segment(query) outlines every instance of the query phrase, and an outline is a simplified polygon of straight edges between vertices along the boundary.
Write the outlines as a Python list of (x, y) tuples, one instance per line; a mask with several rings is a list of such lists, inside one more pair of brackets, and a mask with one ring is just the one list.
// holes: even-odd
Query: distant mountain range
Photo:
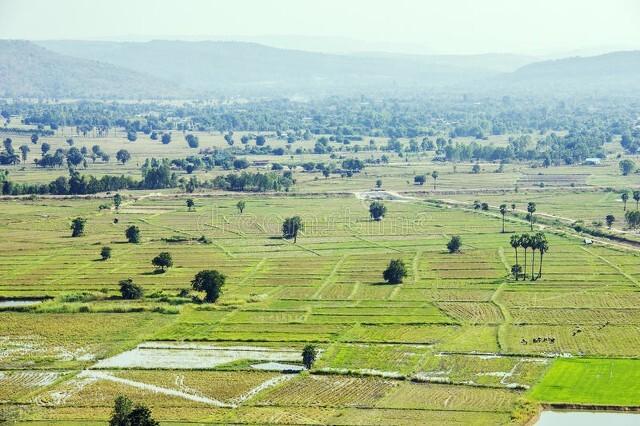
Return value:
[(139, 97), (152, 98), (164, 97), (171, 98), (185, 95), (189, 92), (180, 88), (173, 82), (166, 81), (128, 69), (116, 66), (105, 61), (101, 62), (68, 56), (57, 53), (27, 41), (0, 41), (0, 96), (5, 97), (93, 98), (126, 98)]
[(216, 95), (316, 95), (378, 93), (414, 93), (418, 91), (497, 91), (505, 94), (520, 91), (556, 93), (560, 90), (574, 93), (622, 91), (626, 93), (638, 91), (640, 87), (640, 51), (618, 52), (592, 57), (580, 57), (538, 62), (534, 58), (507, 54), (467, 55), (411, 55), (382, 53), (328, 54), (270, 47), (255, 43), (223, 41), (162, 41), (140, 42), (50, 41), (37, 42), (0, 40), (0, 96), (22, 96), (68, 98), (129, 98), (206, 97)]

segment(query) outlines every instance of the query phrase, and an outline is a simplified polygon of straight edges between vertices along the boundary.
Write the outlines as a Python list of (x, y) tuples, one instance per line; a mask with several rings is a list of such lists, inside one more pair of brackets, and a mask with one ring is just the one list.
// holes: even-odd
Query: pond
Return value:
[(610, 426), (628, 426), (640, 424), (640, 414), (636, 413), (616, 412), (571, 411), (543, 411), (535, 426), (564, 426), (568, 425), (595, 426), (605, 425)]

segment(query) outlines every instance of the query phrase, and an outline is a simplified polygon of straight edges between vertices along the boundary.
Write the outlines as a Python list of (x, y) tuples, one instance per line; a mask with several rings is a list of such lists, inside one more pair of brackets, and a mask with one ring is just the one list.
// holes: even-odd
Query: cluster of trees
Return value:
[[(511, 268), (512, 274), (516, 281), (520, 278), (526, 279), (527, 275), (527, 252), (530, 248), (532, 252), (531, 259), (531, 280), (534, 281), (542, 276), (543, 255), (549, 250), (549, 245), (545, 235), (543, 232), (538, 232), (534, 234), (515, 234), (510, 237), (510, 246), (514, 249), (516, 262)], [(518, 259), (518, 252), (521, 247), (524, 252), (524, 260), (523, 265), (520, 265)], [(536, 250), (539, 254), (539, 269), (537, 275), (535, 273), (535, 256)]]
[[(40, 146), (41, 156), (33, 160), (38, 167), (47, 168), (59, 168), (65, 166), (71, 168), (75, 168), (81, 165), (87, 169), (89, 159), (94, 163), (98, 160), (105, 162), (110, 161), (110, 156), (98, 145), (93, 145), (90, 151), (86, 146), (79, 148), (73, 146), (73, 139), (67, 139), (70, 148), (66, 149), (60, 148), (51, 153), (51, 145), (46, 142), (42, 142)], [(14, 165), (27, 162), (31, 148), (26, 144), (21, 145), (18, 149), (20, 154), (17, 153), (11, 138), (6, 138), (3, 142), (3, 149), (0, 153), (0, 165)], [(34, 144), (40, 139), (34, 134), (32, 140)]]
[(147, 159), (142, 167), (142, 180), (136, 180), (130, 177), (105, 175), (99, 178), (91, 175), (81, 175), (77, 170), (69, 169), (69, 177), (61, 176), (47, 184), (15, 183), (9, 180), (7, 171), (0, 176), (1, 192), (4, 195), (46, 194), (59, 195), (77, 195), (94, 194), (102, 192), (116, 191), (124, 189), (151, 189), (172, 188), (178, 186), (178, 180), (175, 174), (170, 170), (170, 164), (168, 160)]
[(116, 397), (113, 411), (109, 422), (109, 426), (159, 426), (159, 422), (153, 419), (151, 410), (147, 407), (141, 404), (134, 405), (132, 400), (125, 396), (121, 395)]
[(280, 174), (273, 172), (262, 173), (258, 172), (243, 172), (239, 174), (233, 173), (222, 176), (217, 176), (210, 181), (202, 184), (201, 186), (231, 191), (248, 192), (284, 191), (288, 191), (294, 182), (290, 174)]
[[(200, 292), (204, 292), (203, 302), (208, 303), (215, 303), (222, 293), (222, 289), (226, 281), (226, 275), (223, 274), (216, 270), (202, 270), (196, 274), (191, 282), (191, 286), (194, 291)], [(126, 300), (135, 300), (144, 298), (144, 289), (141, 285), (137, 284), (130, 278), (119, 281), (119, 287), (122, 298)], [(160, 256), (153, 259), (155, 260)]]
[[(451, 138), (468, 137), (483, 139), (490, 135), (542, 132), (583, 127), (588, 124), (618, 135), (630, 134), (634, 138), (632, 129), (635, 118), (631, 109), (606, 99), (575, 100), (570, 104), (552, 99), (534, 98), (511, 99), (502, 97), (474, 99), (470, 95), (459, 98), (441, 95), (424, 96), (420, 94), (401, 98), (349, 97), (320, 98), (305, 102), (282, 99), (259, 100), (245, 103), (225, 103), (216, 105), (195, 103), (180, 105), (149, 103), (126, 103), (82, 102), (61, 104), (20, 102), (2, 104), (2, 109), (7, 115), (24, 117), (24, 123), (53, 129), (63, 126), (75, 126), (86, 135), (97, 136), (117, 127), (129, 132), (149, 134), (172, 131), (223, 131), (228, 143), (233, 140), (233, 131), (271, 132), (288, 141), (307, 140), (313, 135), (332, 135), (335, 141), (353, 140), (367, 136), (375, 137), (414, 138), (424, 136), (445, 135)], [(248, 143), (252, 136), (240, 140), (244, 144)], [(264, 142), (256, 138), (256, 146)]]
[[(427, 175), (417, 175), (415, 176), (414, 177), (414, 183), (420, 185), (424, 185), (427, 179)], [(434, 170), (430, 175), (433, 180), (433, 189), (436, 190), (437, 188), (437, 180), (439, 176), (439, 172)]]
[(543, 166), (566, 164), (575, 164), (581, 162), (590, 157), (605, 157), (603, 145), (611, 140), (612, 135), (597, 129), (572, 129), (568, 134), (560, 136), (554, 132), (539, 139), (535, 143), (530, 135), (523, 135), (519, 137), (510, 137), (506, 147), (483, 144), (473, 142), (469, 143), (455, 142), (451, 139), (436, 151), (440, 159), (448, 161), (499, 161), (508, 162), (516, 160), (521, 161), (540, 161)]

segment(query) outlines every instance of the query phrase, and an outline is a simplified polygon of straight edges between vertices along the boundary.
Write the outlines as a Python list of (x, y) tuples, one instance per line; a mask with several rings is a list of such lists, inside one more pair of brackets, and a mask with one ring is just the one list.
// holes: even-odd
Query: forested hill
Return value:
[(157, 78), (111, 64), (69, 56), (54, 52), (28, 41), (0, 40), (0, 96), (5, 97), (17, 96), (26, 97), (71, 98), (125, 98), (129, 99), (188, 96), (190, 92), (179, 88), (175, 83), (163, 81)]
[(560, 90), (584, 92), (590, 92), (596, 94), (602, 94), (614, 92), (640, 92), (640, 51), (622, 51), (589, 57), (575, 57), (549, 61), (537, 62), (523, 66), (515, 72), (507, 75), (504, 81), (513, 88), (529, 86), (532, 90)]
[(640, 91), (640, 51), (618, 52), (592, 57), (580, 57), (530, 63), (531, 58), (508, 55), (400, 55), (380, 53), (363, 53), (350, 55), (328, 54), (270, 47), (254, 43), (209, 41), (197, 42), (175, 41), (127, 42), (51, 41), (33, 43), (25, 41), (0, 41), (0, 96), (68, 97), (77, 98), (93, 97), (123, 99), (178, 97), (209, 97), (217, 95), (242, 96), (344, 95), (375, 94), (397, 95), (436, 92), (451, 94), (476, 93), (498, 96), (526, 93), (536, 94), (601, 95), (629, 94)]
[(456, 61), (440, 58), (431, 61), (419, 56), (350, 55), (328, 54), (270, 47), (255, 43), (223, 41), (188, 42), (184, 41), (154, 41), (142, 43), (132, 43), (73, 41), (48, 41), (39, 44), (54, 51), (73, 56), (103, 61), (185, 85), (199, 90), (212, 91), (238, 92), (249, 91), (255, 93), (285, 90), (309, 93), (332, 93), (354, 90), (367, 90), (420, 87), (425, 88), (444, 87), (494, 75), (496, 71), (473, 58), (478, 64), (471, 62), (465, 66), (460, 66)]

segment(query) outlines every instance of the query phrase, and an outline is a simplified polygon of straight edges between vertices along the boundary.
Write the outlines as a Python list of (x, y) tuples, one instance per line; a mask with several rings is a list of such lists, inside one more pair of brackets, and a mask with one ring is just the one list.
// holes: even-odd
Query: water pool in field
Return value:
[(20, 300), (16, 299), (11, 299), (7, 300), (0, 300), (0, 308), (12, 307), (29, 306), (38, 304), (43, 302), (43, 300), (29, 299), (24, 299)]
[(635, 426), (640, 425), (640, 414), (635, 413), (613, 412), (574, 411), (555, 411), (549, 410), (542, 413), (535, 426), (566, 426), (570, 425), (591, 426), (598, 426), (602, 425), (613, 426)]
[(270, 362), (281, 362), (302, 361), (301, 351), (288, 348), (271, 348), (248, 346), (225, 346), (197, 343), (159, 342), (147, 342), (139, 345), (135, 348), (98, 362), (93, 368), (165, 368), (180, 369), (203, 368), (213, 368), (220, 365), (242, 360)]

